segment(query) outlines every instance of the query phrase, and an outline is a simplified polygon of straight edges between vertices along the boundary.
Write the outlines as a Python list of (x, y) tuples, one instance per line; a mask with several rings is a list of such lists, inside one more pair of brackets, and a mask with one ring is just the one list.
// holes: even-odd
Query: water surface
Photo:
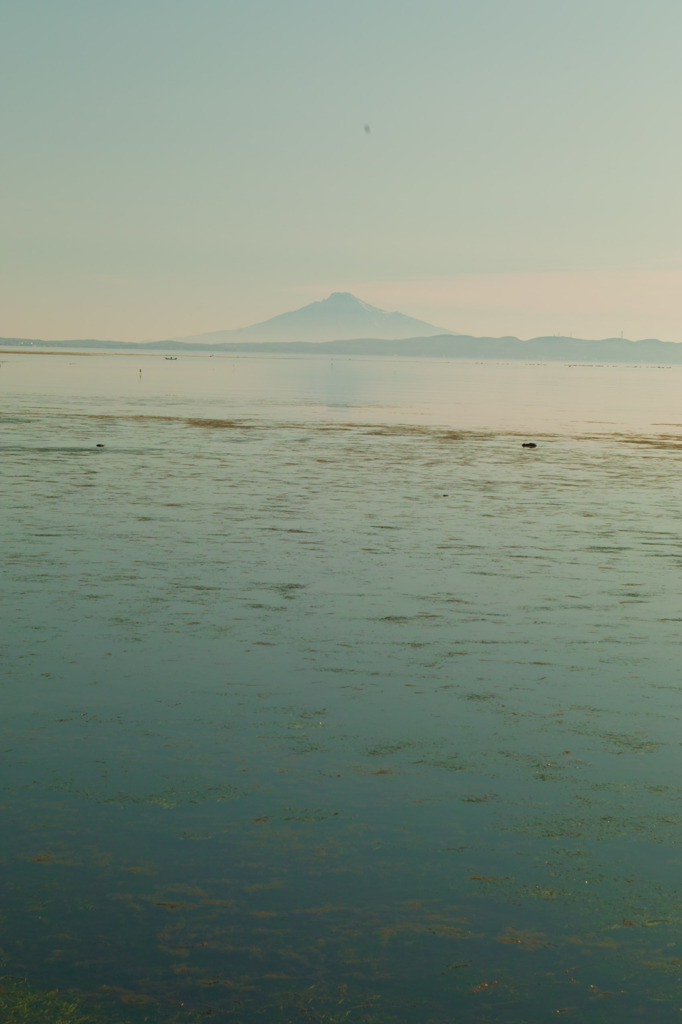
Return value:
[(681, 481), (674, 370), (439, 363), (418, 360), (182, 359), (20, 355), (2, 356), (3, 573), (2, 850), (0, 940), (6, 1000), (41, 999), (22, 1020), (53, 1020), (62, 995), (96, 1021), (178, 1021), (535, 1022), (560, 1014), (579, 1021), (670, 1020), (680, 1017), (679, 862), (682, 691), (679, 686)]

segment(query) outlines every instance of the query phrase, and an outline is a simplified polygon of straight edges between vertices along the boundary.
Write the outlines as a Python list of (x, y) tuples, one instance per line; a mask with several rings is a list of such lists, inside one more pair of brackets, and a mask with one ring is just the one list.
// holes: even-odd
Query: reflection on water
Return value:
[(157, 355), (35, 355), (0, 353), (0, 385), (3, 394), (12, 394), (15, 408), (67, 403), (75, 411), (141, 411), (156, 415), (191, 414), (216, 418), (265, 418), (270, 421), (384, 423), (446, 425), (464, 429), (565, 433), (668, 430), (682, 427), (679, 397), (682, 387), (682, 367), (496, 363), (441, 359), (273, 356), (180, 356), (172, 363)]
[[(139, 400), (119, 376), (127, 359), (96, 357), (97, 374), (68, 397), (58, 373), (35, 393), (4, 381), (3, 664), (0, 890), (1, 1010), (10, 1021), (195, 1022), (206, 1019), (339, 1022), (536, 1021), (557, 1014), (588, 1022), (679, 1018), (678, 849), (681, 817), (680, 571), (678, 440), (671, 426), (635, 439), (615, 400), (603, 403), (615, 429), (598, 440), (557, 430), (529, 451), (516, 435), (451, 417), (429, 427), (442, 393), (434, 382), (434, 404), (405, 408), (406, 378), (393, 388), (365, 381), (374, 411), (353, 404), (351, 377), (332, 395), (327, 377), (299, 382), (318, 404), (276, 394), (277, 367), (263, 359), (272, 386), (221, 402), (217, 382), (179, 384), (171, 402), (150, 387)], [(67, 357), (23, 357), (37, 366), (67, 364)], [(608, 433), (582, 422), (575, 434)]]

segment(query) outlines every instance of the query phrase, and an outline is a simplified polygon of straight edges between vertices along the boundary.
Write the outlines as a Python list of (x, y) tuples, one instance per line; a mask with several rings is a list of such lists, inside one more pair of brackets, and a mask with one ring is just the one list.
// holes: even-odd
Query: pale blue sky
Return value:
[(0, 2), (1, 171), (0, 212), (0, 335), (142, 339), (241, 326), (340, 290), (351, 290), (367, 301), (471, 333), (651, 335), (682, 341), (682, 128), (680, 123), (682, 7), (678, 0), (341, 0), (58, 0)]

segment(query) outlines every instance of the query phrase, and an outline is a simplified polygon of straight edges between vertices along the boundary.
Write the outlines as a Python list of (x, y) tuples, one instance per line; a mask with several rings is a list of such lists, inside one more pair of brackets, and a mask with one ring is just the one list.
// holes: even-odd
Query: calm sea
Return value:
[(561, 1016), (585, 1023), (680, 1020), (682, 757), (681, 623), (682, 368), (496, 364), (433, 360), (5, 354), (0, 355), (2, 489), (2, 716), (0, 720), (0, 1019), (19, 1024), (198, 1024), (201, 1020), (330, 1024), (532, 1024)]

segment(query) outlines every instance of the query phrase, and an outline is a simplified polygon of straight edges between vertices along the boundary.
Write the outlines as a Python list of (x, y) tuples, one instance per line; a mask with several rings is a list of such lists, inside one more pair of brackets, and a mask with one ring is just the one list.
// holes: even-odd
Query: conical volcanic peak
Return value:
[(440, 328), (397, 312), (389, 312), (370, 305), (347, 292), (334, 292), (326, 299), (309, 304), (297, 310), (278, 315), (266, 321), (240, 329), (217, 331), (175, 340), (213, 344), (235, 342), (317, 342), (364, 338), (389, 340), (430, 336), (451, 333)]
[(347, 292), (334, 292), (326, 299), (311, 305), (316, 306), (324, 306), (330, 310), (363, 310), (376, 313), (380, 313), (384, 312), (379, 308), (371, 305), (359, 299), (351, 293)]

